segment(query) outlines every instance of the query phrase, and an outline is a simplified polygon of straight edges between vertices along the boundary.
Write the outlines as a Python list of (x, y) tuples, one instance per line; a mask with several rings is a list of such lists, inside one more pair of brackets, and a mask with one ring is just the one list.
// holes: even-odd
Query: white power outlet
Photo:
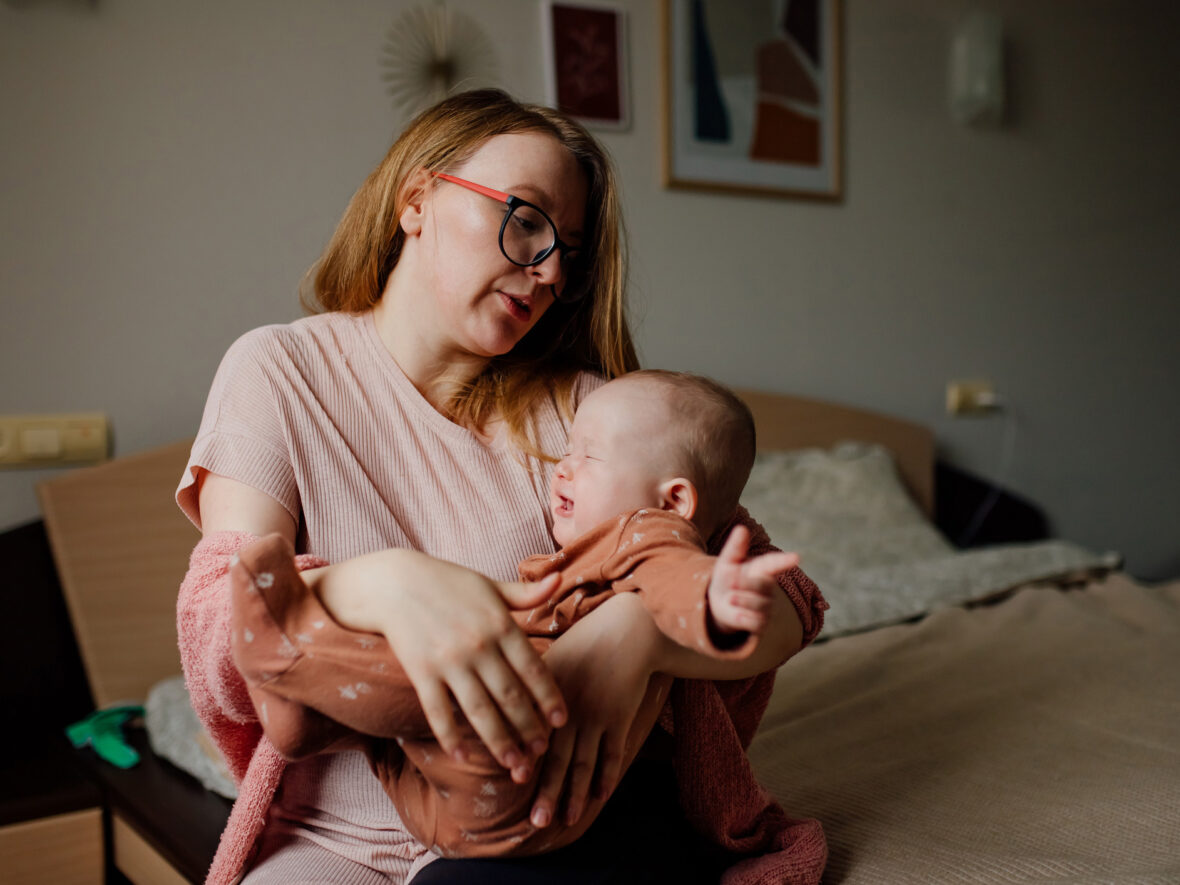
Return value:
[(957, 380), (948, 383), (946, 393), (946, 404), (947, 412), (952, 415), (979, 414), (990, 412), (1000, 408), (992, 383), (987, 380)]

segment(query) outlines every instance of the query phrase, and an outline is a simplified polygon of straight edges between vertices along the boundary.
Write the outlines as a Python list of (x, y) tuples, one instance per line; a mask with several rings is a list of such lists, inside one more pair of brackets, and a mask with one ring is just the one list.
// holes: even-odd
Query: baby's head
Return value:
[(755, 429), (749, 408), (727, 388), (699, 375), (646, 369), (621, 376), (588, 395), (575, 415), (566, 453), (558, 465), (551, 484), (551, 507), (554, 517), (554, 538), (563, 546), (601, 522), (621, 513), (643, 508), (672, 510), (694, 522), (705, 539), (732, 517), (754, 460)]

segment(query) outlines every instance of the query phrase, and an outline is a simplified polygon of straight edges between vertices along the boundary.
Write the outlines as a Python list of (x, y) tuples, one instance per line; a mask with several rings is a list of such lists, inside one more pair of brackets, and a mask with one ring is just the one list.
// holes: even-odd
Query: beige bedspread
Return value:
[(793, 815), (818, 817), (825, 825), (831, 852), (825, 883), (1120, 883), (1180, 883), (1180, 583), (1149, 589), (1118, 575), (1070, 592), (1034, 585), (991, 607), (941, 609), (922, 621), (835, 639), (809, 648), (780, 670), (775, 694), (750, 756), (762, 780)]

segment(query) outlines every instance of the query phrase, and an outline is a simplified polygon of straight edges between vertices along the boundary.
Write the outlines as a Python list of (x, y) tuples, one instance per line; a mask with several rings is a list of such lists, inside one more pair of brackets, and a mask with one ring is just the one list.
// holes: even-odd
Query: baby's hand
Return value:
[(749, 531), (745, 526), (737, 525), (732, 529), (716, 561), (707, 594), (710, 625), (718, 634), (727, 635), (743, 631), (758, 635), (766, 625), (773, 592), (779, 592), (777, 575), (796, 566), (799, 560), (796, 554), (778, 552), (765, 554), (748, 560)]

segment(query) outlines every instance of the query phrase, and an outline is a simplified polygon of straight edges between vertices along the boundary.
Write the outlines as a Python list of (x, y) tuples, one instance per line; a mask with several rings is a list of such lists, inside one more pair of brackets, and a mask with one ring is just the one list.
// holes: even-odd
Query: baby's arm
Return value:
[(270, 535), (242, 549), (230, 568), (233, 617), (232, 650), (235, 664), (244, 677), (265, 731), (279, 750), (292, 759), (325, 749), (352, 731), (379, 737), (426, 737), (431, 734), (413, 688), (383, 636), (344, 629), (326, 611), (295, 569), (291, 546), (278, 535)]
[[(428, 740), (436, 736), (414, 685), (384, 635), (347, 628), (336, 621), (293, 564), (294, 553), (288, 541), (274, 533), (242, 549), (231, 568), (233, 661), (244, 678), (266, 733), (285, 756), (298, 757), (339, 745), (340, 739), (360, 736)], [(551, 591), (558, 580), (532, 585), (499, 582), (495, 589), (514, 604)], [(487, 580), (458, 566), (440, 564), (481, 580)], [(404, 556), (428, 559), (425, 555), (403, 550)]]
[(719, 644), (729, 644), (735, 634), (746, 633), (757, 635), (765, 628), (768, 620), (773, 594), (780, 592), (774, 577), (798, 565), (798, 555), (780, 552), (769, 553), (747, 559), (750, 537), (749, 529), (739, 524), (733, 528), (715, 562), (707, 593), (710, 631)]
[[(710, 592), (712, 585), (729, 588), (721, 598), (728, 604), (729, 595), (757, 593), (753, 576), (762, 572), (743, 563), (746, 549), (739, 534), (723, 560), (707, 554), (694, 525), (667, 511), (640, 510), (623, 523), (617, 537), (617, 546), (602, 564), (603, 575), (617, 592), (636, 591), (661, 633), (679, 645), (711, 658), (744, 659), (754, 652), (758, 644), (757, 632), (740, 625), (725, 611), (722, 622), (734, 629), (717, 630)], [(562, 568), (569, 575), (572, 563)]]

